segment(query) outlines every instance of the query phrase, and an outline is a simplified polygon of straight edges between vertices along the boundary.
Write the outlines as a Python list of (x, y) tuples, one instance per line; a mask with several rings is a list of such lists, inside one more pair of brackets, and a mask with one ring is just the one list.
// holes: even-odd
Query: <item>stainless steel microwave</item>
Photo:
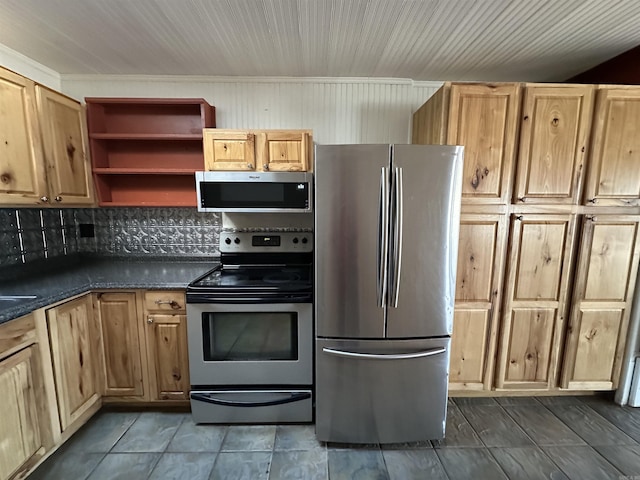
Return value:
[(195, 173), (198, 204), (198, 210), (202, 212), (274, 212), (307, 213), (313, 212), (313, 174), (306, 172), (219, 172), (208, 171)]

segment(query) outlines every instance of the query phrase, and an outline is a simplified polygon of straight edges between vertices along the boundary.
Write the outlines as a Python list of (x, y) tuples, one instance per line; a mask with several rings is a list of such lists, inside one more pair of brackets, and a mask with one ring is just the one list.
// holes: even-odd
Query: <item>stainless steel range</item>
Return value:
[(312, 278), (313, 233), (309, 228), (228, 228), (223, 230), (220, 239), (221, 264), (192, 282), (187, 289), (187, 310), (192, 414), (196, 423), (255, 423), (312, 422), (313, 347)]

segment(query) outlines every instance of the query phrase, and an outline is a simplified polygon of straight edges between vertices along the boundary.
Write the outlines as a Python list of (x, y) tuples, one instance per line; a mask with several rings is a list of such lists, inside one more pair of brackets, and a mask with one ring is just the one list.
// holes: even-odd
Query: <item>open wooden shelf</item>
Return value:
[(100, 206), (196, 206), (194, 172), (204, 168), (202, 129), (215, 127), (215, 108), (202, 99), (124, 98), (86, 98), (89, 134), (92, 156), (93, 172)]

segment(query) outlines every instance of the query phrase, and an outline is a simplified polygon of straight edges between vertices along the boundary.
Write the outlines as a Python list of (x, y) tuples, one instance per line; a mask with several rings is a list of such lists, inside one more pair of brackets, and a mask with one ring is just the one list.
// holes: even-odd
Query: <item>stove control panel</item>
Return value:
[(221, 253), (258, 253), (265, 252), (276, 253), (299, 252), (313, 252), (313, 232), (309, 229), (299, 229), (287, 228), (285, 229), (225, 229), (221, 232), (220, 239), (219, 249)]

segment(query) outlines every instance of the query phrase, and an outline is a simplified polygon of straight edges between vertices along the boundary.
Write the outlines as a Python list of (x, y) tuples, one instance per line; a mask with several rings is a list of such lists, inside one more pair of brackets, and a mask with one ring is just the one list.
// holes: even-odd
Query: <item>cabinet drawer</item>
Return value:
[(28, 315), (8, 322), (0, 326), (0, 359), (4, 358), (23, 348), (28, 345), (36, 342), (35, 323), (33, 315)]
[(144, 293), (144, 305), (146, 310), (151, 311), (185, 311), (185, 296), (184, 292), (178, 291), (149, 291)]

